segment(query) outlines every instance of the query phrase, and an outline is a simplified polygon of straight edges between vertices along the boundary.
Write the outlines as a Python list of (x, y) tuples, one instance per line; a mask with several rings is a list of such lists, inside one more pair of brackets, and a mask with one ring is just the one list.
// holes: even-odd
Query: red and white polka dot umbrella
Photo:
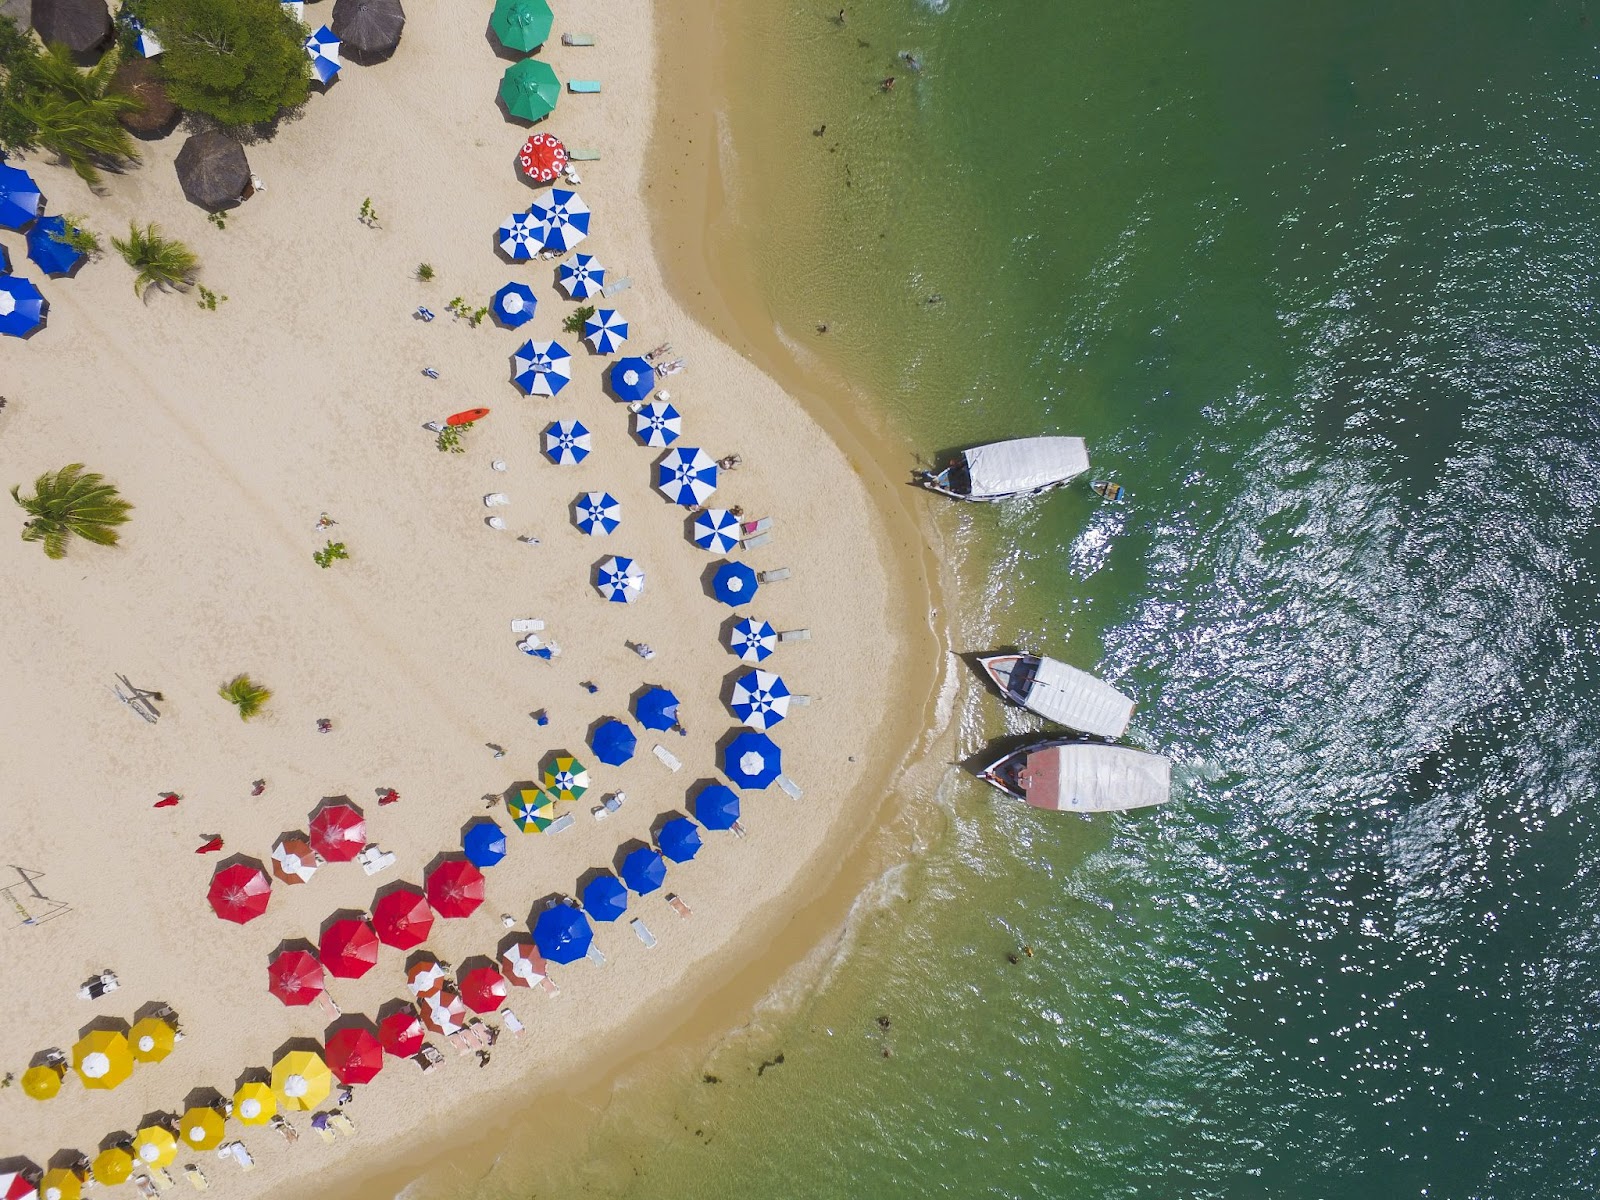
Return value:
[(524, 173), (536, 182), (547, 183), (556, 179), (567, 164), (569, 156), (563, 143), (552, 134), (541, 132), (529, 137), (522, 147), (519, 156), (519, 162)]

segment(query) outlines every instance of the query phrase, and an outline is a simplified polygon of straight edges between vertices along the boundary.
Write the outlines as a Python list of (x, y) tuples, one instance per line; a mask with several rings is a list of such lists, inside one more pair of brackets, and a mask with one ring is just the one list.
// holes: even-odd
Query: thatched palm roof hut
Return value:
[(81, 61), (90, 61), (98, 57), (100, 51), (109, 43), (112, 32), (112, 22), (105, 0), (34, 0), (32, 7), (32, 25), (45, 44), (62, 43)]
[(357, 62), (369, 63), (387, 59), (398, 46), (405, 23), (405, 13), (399, 0), (336, 0), (332, 17), (332, 30), (341, 40), (343, 53)]
[(175, 166), (185, 196), (197, 205), (212, 212), (232, 206), (242, 198), (251, 181), (251, 171), (242, 145), (222, 132), (214, 130), (192, 135), (177, 154)]
[(136, 56), (122, 60), (113, 76), (110, 87), (112, 92), (132, 98), (139, 103), (140, 108), (119, 114), (118, 121), (135, 136), (150, 139), (163, 137), (175, 127), (179, 112), (148, 60)]

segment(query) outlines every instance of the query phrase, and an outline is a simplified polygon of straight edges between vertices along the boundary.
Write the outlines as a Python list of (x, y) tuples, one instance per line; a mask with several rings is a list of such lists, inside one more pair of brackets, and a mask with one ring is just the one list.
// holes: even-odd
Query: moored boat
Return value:
[(1134, 701), (1107, 683), (1079, 669), (1047, 657), (1018, 653), (979, 656), (978, 662), (1007, 699), (1047, 719), (1085, 733), (1111, 739), (1123, 737), (1134, 710)]
[(930, 490), (961, 500), (990, 501), (1037, 494), (1059, 487), (1088, 470), (1089, 462), (1084, 439), (1076, 437), (1032, 437), (988, 444), (964, 450), (942, 469), (918, 472), (917, 482)]
[(1092, 812), (1120, 811), (1163, 804), (1170, 796), (1170, 759), (1127, 747), (1088, 741), (1053, 739), (1034, 743), (1008, 753), (978, 770), (977, 776), (998, 789), (1037, 808), (1059, 811)]

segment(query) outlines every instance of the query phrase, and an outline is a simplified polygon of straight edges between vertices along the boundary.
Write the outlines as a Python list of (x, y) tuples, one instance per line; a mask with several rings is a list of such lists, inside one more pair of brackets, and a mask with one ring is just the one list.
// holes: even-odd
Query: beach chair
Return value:
[(800, 799), (803, 793), (797, 784), (786, 775), (780, 774), (776, 781), (781, 789), (792, 799)]
[(675, 893), (668, 893), (665, 897), (666, 902), (680, 918), (687, 919), (693, 916), (692, 911), (686, 903)]
[(253, 1157), (242, 1142), (237, 1140), (231, 1143), (231, 1156), (243, 1171), (254, 1170), (255, 1164)]
[(607, 809), (604, 804), (593, 806), (591, 812), (593, 819), (597, 822), (608, 819), (611, 811)]
[(641, 918), (635, 918), (630, 922), (630, 926), (647, 949), (654, 948), (658, 942)]
[(778, 638), (779, 642), (802, 641), (810, 641), (812, 632), (807, 628), (790, 630), (778, 632)]
[(298, 1142), (300, 1135), (298, 1130), (286, 1120), (277, 1116), (273, 1121), (272, 1126), (288, 1144), (294, 1144)]
[(486, 507), (491, 507), (504, 506), (510, 503), (509, 497), (503, 493), (492, 493), (484, 496), (483, 502)]
[(602, 152), (593, 149), (575, 148), (569, 148), (568, 155), (570, 161), (600, 161)]
[(629, 289), (632, 283), (631, 277), (621, 276), (608, 282), (600, 289), (604, 295), (610, 296)]
[(593, 94), (600, 93), (602, 89), (600, 81), (596, 80), (568, 80), (568, 92), (574, 94)]
[(800, 706), (809, 706), (812, 702), (812, 697), (808, 694), (791, 693), (789, 698), (791, 705)]
[(383, 852), (375, 845), (366, 848), (358, 858), (366, 875), (371, 876), (389, 868), (395, 864), (398, 856), (393, 852)]
[(347, 1115), (341, 1112), (330, 1114), (329, 1123), (341, 1133), (348, 1137), (355, 1137), (357, 1130), (353, 1123)]
[(774, 519), (770, 517), (765, 517), (749, 522), (745, 522), (740, 525), (741, 537), (746, 538), (768, 532), (774, 524)]
[(673, 772), (679, 771), (682, 765), (680, 761), (662, 745), (658, 744), (653, 747), (653, 754)]
[(202, 1170), (197, 1164), (185, 1164), (183, 1169), (185, 1175), (192, 1187), (199, 1191), (207, 1190), (210, 1186), (209, 1181)]
[(445, 1036), (447, 1043), (457, 1050), (458, 1055), (467, 1055), (474, 1051), (471, 1040), (467, 1035), (466, 1030)]
[(770, 543), (774, 536), (770, 531), (760, 534), (749, 536), (742, 539), (743, 548), (747, 551), (759, 548)]
[(515, 633), (527, 633), (542, 631), (545, 627), (545, 623), (538, 618), (512, 619), (510, 625), (511, 631)]
[(164, 1168), (152, 1167), (149, 1171), (151, 1181), (158, 1190), (163, 1191), (171, 1189), (174, 1185), (174, 1181)]
[(504, 531), (507, 527), (504, 519), (498, 516), (492, 516), (487, 518), (485, 523), (490, 528), (499, 531)]
[(413, 1058), (423, 1073), (427, 1073), (437, 1068), (445, 1059), (435, 1046), (430, 1043), (424, 1043), (420, 1051)]
[(764, 584), (776, 583), (789, 579), (792, 573), (790, 569), (785, 567), (759, 572), (757, 576), (759, 583)]
[(524, 1032), (525, 1026), (510, 1008), (503, 1008), (499, 1012), (505, 1027), (518, 1037)]
[(596, 966), (604, 966), (606, 963), (606, 958), (598, 946), (591, 942), (591, 943), (586, 953), (585, 958)]
[(618, 791), (603, 798), (603, 805), (607, 811), (613, 813), (617, 812), (626, 800), (627, 796), (626, 791)]
[(568, 32), (562, 34), (562, 45), (577, 47), (593, 47), (595, 43), (594, 36), (589, 34)]
[(136, 1189), (142, 1197), (153, 1198), (158, 1194), (148, 1177), (141, 1175), (135, 1175), (132, 1180)]
[(560, 993), (560, 988), (547, 974), (539, 980), (539, 985), (546, 994), (553, 999), (559, 997)]
[(574, 824), (575, 819), (572, 813), (568, 812), (555, 819), (544, 831), (547, 835), (563, 832)]

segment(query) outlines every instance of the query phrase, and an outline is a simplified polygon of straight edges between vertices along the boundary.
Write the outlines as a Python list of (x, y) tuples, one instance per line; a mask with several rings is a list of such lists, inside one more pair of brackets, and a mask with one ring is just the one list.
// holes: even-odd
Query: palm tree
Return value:
[(115, 487), (97, 473), (85, 473), (83, 464), (71, 464), (57, 471), (44, 473), (34, 482), (34, 495), (25, 498), (20, 495), (20, 485), (11, 489), (13, 500), (31, 515), (23, 527), (22, 540), (43, 542), (47, 558), (58, 559), (65, 557), (70, 538), (75, 535), (95, 544), (110, 546), (118, 544), (119, 536), (114, 526), (127, 522), (132, 505), (120, 498)]
[(112, 238), (113, 246), (136, 272), (133, 290), (143, 298), (147, 298), (149, 288), (187, 290), (199, 268), (199, 257), (181, 242), (162, 236), (158, 225), (150, 223), (142, 230), (130, 223), (128, 239)]
[(138, 100), (108, 91), (118, 62), (116, 53), (109, 54), (88, 71), (79, 70), (66, 48), (58, 44), (18, 62), (14, 70), (22, 76), (14, 101), (17, 110), (34, 128), (33, 139), (71, 166), (92, 188), (100, 185), (99, 165), (117, 168), (140, 157), (129, 132), (117, 121), (120, 115), (140, 108)]
[(219, 693), (223, 698), (237, 707), (241, 720), (249, 720), (258, 713), (272, 694), (271, 690), (254, 682), (247, 674), (239, 674), (219, 689)]

